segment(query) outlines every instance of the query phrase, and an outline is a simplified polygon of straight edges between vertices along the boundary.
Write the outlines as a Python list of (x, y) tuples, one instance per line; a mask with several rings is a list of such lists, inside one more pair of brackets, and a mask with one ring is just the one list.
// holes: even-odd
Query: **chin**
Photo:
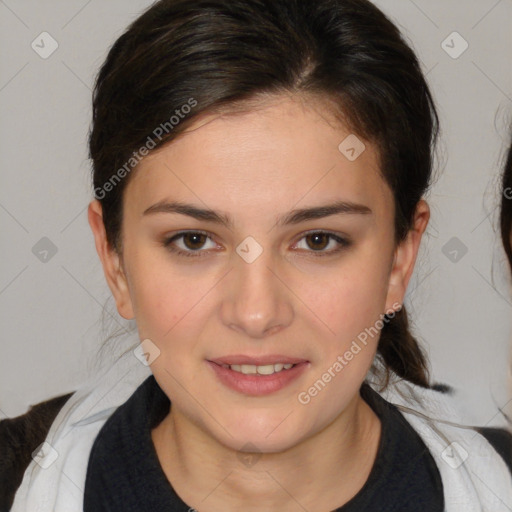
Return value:
[(216, 428), (217, 438), (220, 443), (237, 452), (247, 452), (276, 453), (285, 451), (300, 443), (307, 434), (304, 422), (298, 423), (294, 413), (288, 416), (280, 414), (277, 418), (275, 416), (269, 417), (256, 416), (245, 413), (239, 419), (231, 421), (226, 420), (225, 425), (227, 432), (223, 429)]

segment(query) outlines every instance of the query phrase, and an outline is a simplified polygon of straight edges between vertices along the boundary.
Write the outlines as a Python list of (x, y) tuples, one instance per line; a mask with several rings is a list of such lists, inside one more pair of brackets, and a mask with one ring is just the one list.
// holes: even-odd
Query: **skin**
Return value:
[[(347, 502), (363, 487), (375, 460), (381, 431), (381, 422), (358, 392), (374, 358), (378, 340), (377, 335), (305, 406), (296, 399), (300, 392), (307, 391), (366, 328), (373, 326), (383, 313), (402, 303), (430, 211), (424, 200), (418, 203), (413, 225), (406, 239), (397, 246), (394, 237), (394, 198), (379, 172), (378, 151), (366, 140), (366, 150), (352, 163), (337, 148), (351, 131), (326, 117), (325, 105), (290, 95), (269, 99), (244, 114), (204, 116), (174, 142), (147, 156), (130, 179), (124, 194), (121, 256), (106, 241), (100, 202), (90, 202), (89, 221), (104, 271), (121, 317), (136, 320), (141, 340), (149, 338), (161, 352), (151, 365), (153, 375), (172, 403), (170, 414), (151, 433), (164, 472), (178, 494), (190, 506), (202, 511), (251, 510), (330, 511)], [(277, 353), (308, 360), (306, 371), (286, 388), (266, 396), (249, 396), (224, 387), (205, 361), (231, 354), (264, 355)], [(276, 224), (279, 217), (295, 209), (327, 204), (340, 200), (367, 206), (372, 213), (345, 213), (283, 226)], [(147, 208), (163, 200), (177, 200), (226, 213), (234, 220), (232, 228), (174, 213), (142, 214)], [(174, 240), (174, 246), (184, 251), (203, 250), (204, 257), (178, 256), (163, 245), (163, 241), (183, 230), (208, 231), (210, 238)], [(253, 263), (246, 263), (235, 250), (247, 236), (252, 236), (264, 250)], [(351, 240), (350, 246), (341, 246), (333, 239), (308, 240), (308, 231), (328, 231)], [(239, 455), (249, 441), (259, 453), (248, 463)], [(341, 247), (341, 251), (322, 257), (317, 255)]]

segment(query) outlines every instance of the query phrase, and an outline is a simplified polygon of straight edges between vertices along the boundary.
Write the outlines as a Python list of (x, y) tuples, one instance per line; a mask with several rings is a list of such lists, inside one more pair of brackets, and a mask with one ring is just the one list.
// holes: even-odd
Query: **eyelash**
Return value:
[[(179, 256), (199, 258), (198, 257), (206, 257), (208, 252), (201, 249), (194, 251), (183, 251), (172, 246), (173, 242), (181, 238), (187, 234), (197, 234), (204, 235), (211, 239), (209, 233), (202, 231), (184, 231), (163, 240), (163, 246), (173, 253)], [(327, 251), (317, 251), (311, 250), (305, 251), (312, 253), (314, 257), (327, 257), (338, 253), (344, 249), (348, 248), (351, 244), (349, 240), (331, 232), (323, 231), (311, 231), (304, 234), (299, 240), (300, 241), (304, 238), (310, 235), (320, 234), (327, 235), (330, 240), (336, 241), (339, 245), (339, 247), (333, 250)]]

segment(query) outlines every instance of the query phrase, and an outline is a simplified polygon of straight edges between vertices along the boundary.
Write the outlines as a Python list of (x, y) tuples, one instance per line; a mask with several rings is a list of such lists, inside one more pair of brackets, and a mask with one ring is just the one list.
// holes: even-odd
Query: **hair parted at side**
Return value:
[[(89, 141), (95, 193), (102, 206), (107, 238), (113, 249), (122, 252), (121, 236), (123, 192), (131, 176), (130, 169), (136, 167), (138, 151), (152, 141), (150, 151), (172, 141), (202, 114), (234, 110), (259, 98), (285, 93), (299, 94), (305, 98), (330, 100), (335, 114), (357, 136), (376, 144), (379, 151), (382, 175), (394, 194), (396, 242), (402, 241), (410, 229), (417, 204), (429, 186), (432, 172), (433, 151), (438, 134), (438, 118), (430, 92), (415, 55), (396, 27), (376, 6), (365, 0), (162, 0), (155, 3), (129, 26), (113, 45), (98, 74), (93, 97), (93, 118)], [(424, 387), (430, 387), (426, 356), (409, 330), (406, 311), (402, 309), (383, 326), (377, 354), (387, 368), (386, 385), (391, 370), (402, 378)], [(173, 115), (178, 122), (170, 121)]]

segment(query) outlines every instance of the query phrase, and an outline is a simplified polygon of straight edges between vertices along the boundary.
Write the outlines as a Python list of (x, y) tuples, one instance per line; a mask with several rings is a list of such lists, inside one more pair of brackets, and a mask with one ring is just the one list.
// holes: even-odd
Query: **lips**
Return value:
[[(251, 396), (261, 396), (274, 393), (290, 385), (304, 374), (309, 367), (309, 362), (303, 359), (286, 356), (276, 355), (253, 357), (238, 355), (234, 355), (205, 361), (216, 377), (222, 384), (234, 391)], [(275, 365), (270, 372), (270, 365)], [(275, 372), (275, 366), (280, 368)], [(239, 365), (236, 363), (244, 363)]]
[(307, 362), (307, 360), (300, 358), (298, 358), (276, 354), (277, 355), (255, 356), (253, 357), (245, 355), (229, 355), (209, 360), (209, 361), (219, 365), (251, 365), (258, 366), (273, 365), (281, 363), (282, 364), (290, 364), (294, 365)]

